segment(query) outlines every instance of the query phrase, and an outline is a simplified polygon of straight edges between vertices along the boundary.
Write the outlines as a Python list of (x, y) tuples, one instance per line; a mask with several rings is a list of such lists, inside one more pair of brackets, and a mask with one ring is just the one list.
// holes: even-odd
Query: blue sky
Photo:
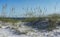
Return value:
[[(45, 14), (58, 13), (60, 12), (60, 0), (0, 0), (0, 16), (2, 12), (2, 5), (6, 3), (7, 4), (6, 13), (7, 16), (12, 15), (10, 16), (12, 16), (13, 13), (13, 15), (15, 17), (16, 16), (20, 17), (25, 16), (23, 15), (27, 12), (25, 12), (27, 8), (32, 8), (33, 9), (40, 6), (40, 8), (44, 11), (45, 11), (44, 8), (48, 9), (47, 10), (47, 12)], [(11, 15), (11, 11), (11, 8), (14, 7), (15, 9), (15, 13), (14, 15), (13, 12)], [(56, 6), (56, 12), (54, 8), (54, 7)], [(37, 13), (40, 14), (38, 12), (34, 13), (37, 14)], [(23, 11), (22, 8), (25, 8)], [(56, 5), (56, 3), (57, 3), (57, 4)]]

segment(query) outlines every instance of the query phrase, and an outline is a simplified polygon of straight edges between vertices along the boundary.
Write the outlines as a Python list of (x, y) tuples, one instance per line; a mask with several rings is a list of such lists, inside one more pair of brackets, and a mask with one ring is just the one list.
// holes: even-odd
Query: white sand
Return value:
[(12, 30), (8, 28), (7, 29), (5, 28), (9, 26), (2, 26), (2, 28), (0, 28), (0, 37), (60, 37), (60, 31), (60, 27), (58, 27), (59, 29), (56, 29), (52, 31), (48, 32), (41, 32), (36, 30), (32, 31), (29, 31), (33, 28), (26, 27), (25, 25), (25, 27), (22, 25), (23, 26), (18, 29), (23, 32), (26, 31), (28, 33), (19, 35), (13, 34)]

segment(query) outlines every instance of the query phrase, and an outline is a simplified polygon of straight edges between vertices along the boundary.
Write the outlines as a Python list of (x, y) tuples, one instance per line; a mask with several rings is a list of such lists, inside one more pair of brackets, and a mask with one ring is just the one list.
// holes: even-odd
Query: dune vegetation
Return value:
[[(56, 13), (48, 15), (46, 15), (44, 14), (48, 11), (47, 10), (46, 8), (43, 8), (43, 10), (39, 7), (38, 7), (34, 9), (30, 8), (32, 9), (26, 8), (27, 9), (23, 8), (22, 7), (23, 11), (27, 12), (23, 15), (27, 17), (23, 17), (26, 19), (22, 20), (18, 19), (18, 21), (16, 18), (12, 19), (14, 17), (10, 18), (8, 17), (7, 19), (6, 16), (3, 15), (3, 17), (0, 17), (0, 21), (7, 22), (16, 23), (21, 21), (22, 22), (27, 22), (36, 23), (37, 21), (41, 22), (42, 21), (48, 21), (45, 19), (48, 19), (49, 26), (47, 28), (48, 30), (56, 28), (56, 22), (60, 22), (59, 18), (60, 20), (60, 14), (56, 14)], [(13, 7), (11, 12), (14, 14), (15, 10), (14, 12), (15, 8), (14, 9)], [(3, 5), (3, 9), (1, 10), (4, 10), (5, 9)], [(37, 13), (40, 13), (38, 14), (36, 14), (36, 11), (37, 9)], [(20, 17), (19, 16), (19, 18), (20, 18)], [(32, 25), (33, 25), (33, 24), (32, 23)], [(39, 25), (40, 25), (40, 24), (39, 23)]]

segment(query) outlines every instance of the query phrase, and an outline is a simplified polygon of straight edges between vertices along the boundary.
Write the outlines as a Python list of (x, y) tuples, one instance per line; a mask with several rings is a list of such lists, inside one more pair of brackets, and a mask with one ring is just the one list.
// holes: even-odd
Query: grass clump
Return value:
[(19, 22), (19, 20), (7, 18), (0, 18), (0, 21), (5, 22), (9, 22), (14, 23)]

